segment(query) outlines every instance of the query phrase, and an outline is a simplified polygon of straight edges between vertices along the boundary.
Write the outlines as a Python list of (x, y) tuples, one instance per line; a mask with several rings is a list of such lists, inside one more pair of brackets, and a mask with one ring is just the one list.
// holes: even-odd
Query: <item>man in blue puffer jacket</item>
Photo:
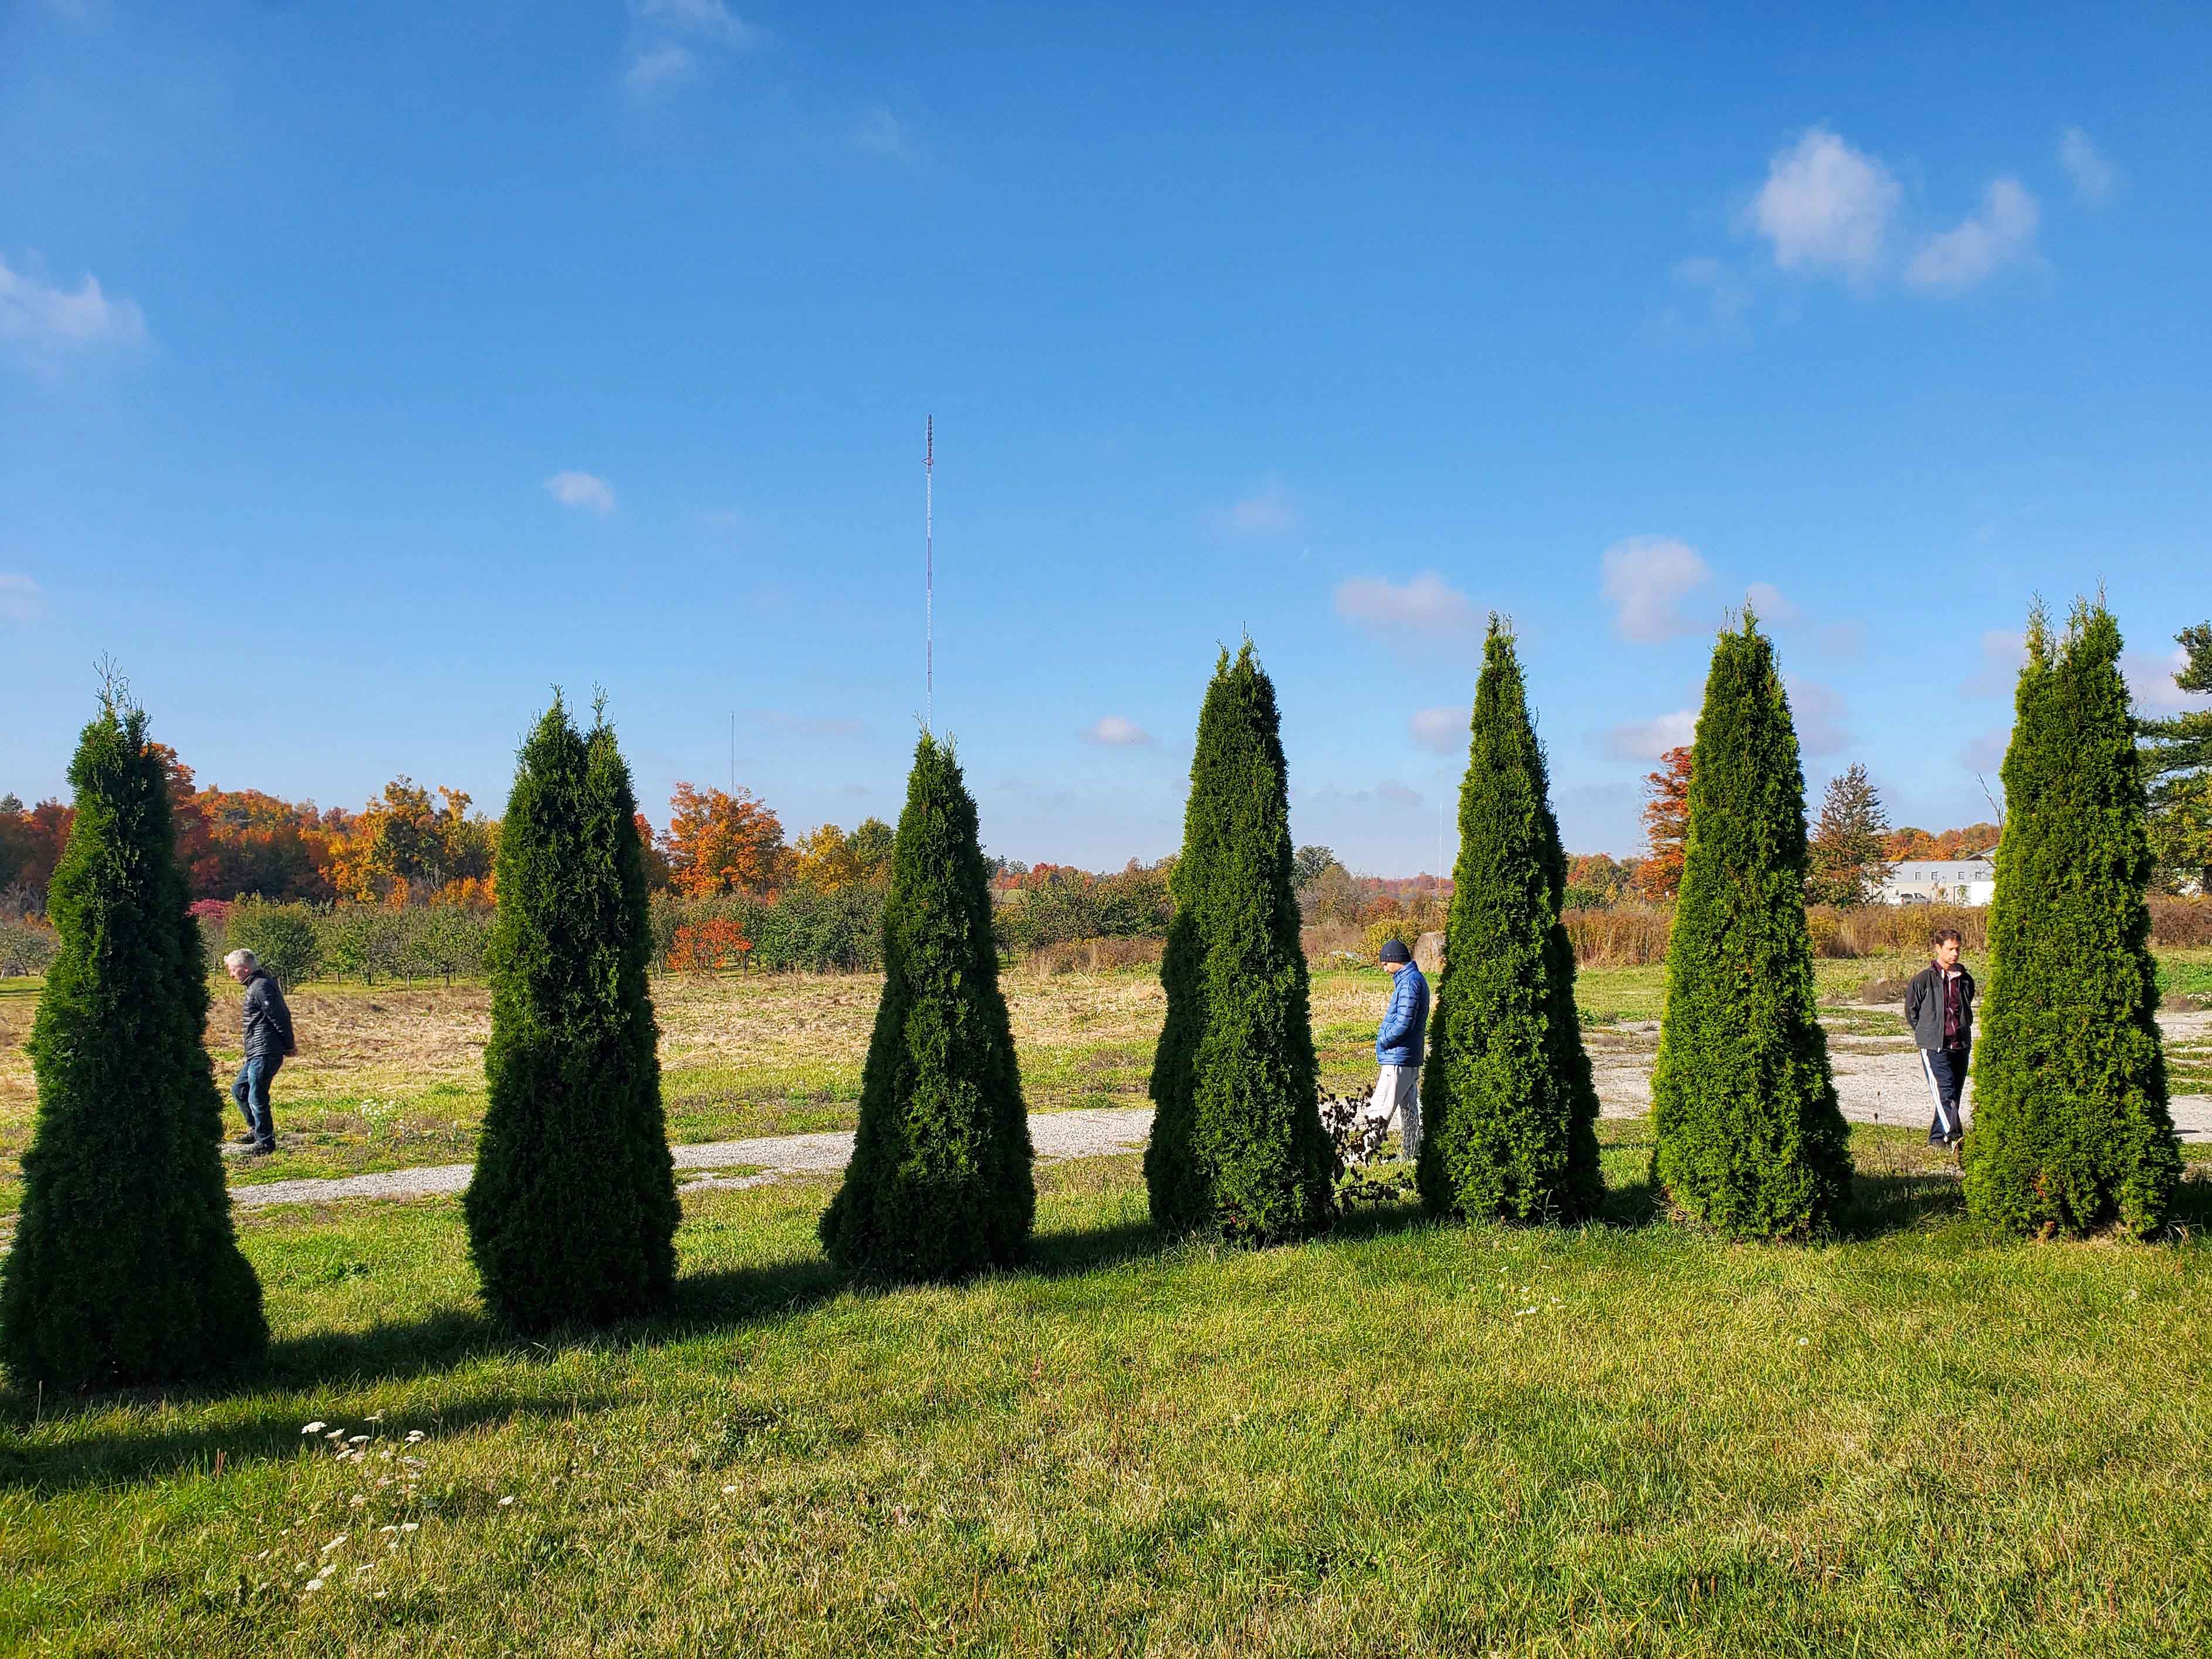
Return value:
[(1391, 995), (1378, 1030), (1376, 1051), (1380, 1071), (1369, 1109), (1370, 1115), (1387, 1120), (1393, 1114), (1399, 1118), (1404, 1157), (1409, 1160), (1418, 1158), (1421, 1134), (1418, 1086), (1419, 1070), (1425, 1056), (1425, 1026), (1430, 1009), (1430, 987), (1404, 942), (1395, 939), (1384, 942), (1380, 953), (1381, 966), (1395, 978)]

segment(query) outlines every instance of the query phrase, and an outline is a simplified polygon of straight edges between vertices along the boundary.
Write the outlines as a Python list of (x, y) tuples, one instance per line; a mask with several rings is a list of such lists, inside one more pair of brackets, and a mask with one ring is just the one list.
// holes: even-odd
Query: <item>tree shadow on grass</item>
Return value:
[(1869, 1173), (1863, 1170), (1855, 1174), (1850, 1202), (1838, 1221), (1837, 1234), (1843, 1241), (1866, 1242), (1885, 1235), (1917, 1230), (1932, 1222), (1961, 1221), (1966, 1216), (1963, 1186), (1955, 1170), (1913, 1173)]

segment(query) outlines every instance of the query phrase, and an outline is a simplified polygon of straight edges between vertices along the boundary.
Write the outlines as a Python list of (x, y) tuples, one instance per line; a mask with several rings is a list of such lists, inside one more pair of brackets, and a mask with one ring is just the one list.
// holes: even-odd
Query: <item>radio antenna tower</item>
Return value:
[(933, 734), (933, 415), (926, 416), (925, 484), (926, 611), (925, 672), (926, 675), (926, 725)]

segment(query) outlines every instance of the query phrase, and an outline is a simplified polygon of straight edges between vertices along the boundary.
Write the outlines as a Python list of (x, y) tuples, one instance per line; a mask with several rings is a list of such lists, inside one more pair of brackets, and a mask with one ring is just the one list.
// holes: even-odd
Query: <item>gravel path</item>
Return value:
[[(850, 1159), (852, 1132), (834, 1132), (672, 1146), (672, 1156), (684, 1189), (735, 1188), (768, 1184), (795, 1173), (836, 1171)], [(1844, 1115), (1852, 1121), (1925, 1127), (1933, 1112), (1916, 1051), (1896, 1040), (1844, 1035), (1831, 1040), (1832, 1063)], [(454, 1194), (466, 1188), (472, 1166), (452, 1164), (331, 1179), (293, 1180), (231, 1188), (234, 1204), (247, 1206)], [(1028, 1121), (1036, 1157), (1047, 1162), (1140, 1151), (1148, 1138), (1152, 1112), (1141, 1109), (1094, 1109), (1032, 1114)], [(1650, 1069), (1656, 1042), (1656, 1022), (1630, 1022), (1605, 1029), (1626, 1044), (1592, 1042), (1601, 1113), (1607, 1117), (1637, 1117), (1649, 1112)], [(2176, 1095), (2170, 1103), (2177, 1129), (2184, 1141), (2212, 1141), (2212, 1095)], [(2161, 1021), (2167, 1041), (2200, 1041), (2212, 1030), (2212, 1013), (2166, 1015)], [(717, 1175), (731, 1168), (746, 1170), (743, 1175)], [(1972, 1117), (1972, 1090), (1966, 1097), (1966, 1115)]]
[[(771, 1182), (790, 1174), (842, 1170), (852, 1154), (853, 1133), (835, 1132), (672, 1146), (671, 1151), (682, 1189), (750, 1187)], [(453, 1164), (331, 1179), (301, 1179), (231, 1188), (233, 1203), (240, 1206), (323, 1202), (355, 1199), (394, 1199), (458, 1194), (466, 1188), (473, 1166)], [(1152, 1114), (1148, 1109), (1083, 1109), (1030, 1115), (1031, 1141), (1038, 1158), (1048, 1161), (1108, 1155), (1140, 1150), (1147, 1141)], [(734, 1168), (753, 1170), (744, 1176), (719, 1176), (711, 1172)], [(704, 1172), (687, 1181), (685, 1172)]]

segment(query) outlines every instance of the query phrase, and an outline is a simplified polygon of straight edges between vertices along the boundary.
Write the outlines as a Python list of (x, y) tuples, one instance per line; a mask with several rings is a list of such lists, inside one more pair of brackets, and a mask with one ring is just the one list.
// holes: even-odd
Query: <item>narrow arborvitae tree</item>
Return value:
[(649, 1311), (665, 1301), (674, 1282), (673, 1237), (680, 1216), (665, 1134), (655, 1021), (647, 977), (651, 944), (644, 861), (629, 774), (602, 709), (590, 732), (579, 732), (558, 696), (525, 743), (501, 831), (496, 868), (498, 911), (486, 957), (492, 988), (491, 1033), (485, 1054), (488, 1101), (476, 1172), (463, 1200), (472, 1252), (489, 1306), (503, 1321), (527, 1331), (573, 1322), (601, 1323)]
[(924, 733), (918, 744), (906, 803), (895, 835), (883, 925), (885, 980), (864, 1069), (855, 1149), (842, 1186), (819, 1223), (823, 1249), (842, 1271), (878, 1279), (949, 1279), (1020, 1261), (1028, 1252), (1034, 1213), (1033, 1158), (1008, 1012), (1000, 983), (988, 879), (979, 839), (977, 811), (951, 746)]
[(32, 1142), (23, 1158), (22, 1206), (0, 1291), (0, 1351), (18, 1385), (66, 1389), (164, 1382), (204, 1375), (259, 1356), (268, 1341), (258, 1280), (235, 1243), (220, 1152), (222, 1111), (203, 1038), (210, 995), (185, 881), (174, 859), (171, 805), (161, 755), (147, 741), (145, 714), (111, 689), (100, 715), (85, 728), (70, 771), (76, 809), (74, 827), (51, 884), (47, 907), (58, 939), (28, 1043), (40, 1097)]
[(1830, 780), (1810, 838), (1807, 902), (1852, 908), (1872, 902), (1891, 868), (1885, 850), (1891, 832), (1886, 812), (1863, 763), (1856, 763)]
[(1654, 1177), (1680, 1209), (1723, 1231), (1742, 1238), (1804, 1236), (1826, 1231), (1849, 1195), (1848, 1133), (1835, 1096), (1824, 1034), (1816, 1019), (1814, 968), (1803, 902), (1808, 853), (1799, 746), (1771, 643), (1747, 611), (1740, 627), (1718, 638), (1694, 741), (1683, 876), (1668, 944), (1665, 1012), (1653, 1082)]
[(1972, 1213), (2010, 1231), (2083, 1232), (2112, 1223), (2141, 1237), (2165, 1224), (2181, 1171), (2155, 1011), (2158, 999), (2145, 893), (2152, 866), (2142, 774), (2115, 621), (2100, 603), (2078, 605), (2063, 638), (2054, 639), (2040, 609), (2031, 616), (2012, 738), (2002, 769), (2007, 811), (1990, 921), (1988, 972), (1974, 1065), (1974, 1118), (1965, 1150), (1966, 1200)]
[[(2140, 722), (2152, 848), (2158, 870), (2169, 890), (2193, 886), (2200, 894), (2212, 895), (2212, 706), (2198, 702), (2169, 717)], [(2212, 621), (2185, 628), (2175, 637), (2185, 660), (2172, 678), (2184, 694), (2212, 695)]]
[(1170, 880), (1176, 907), (1161, 969), (1168, 1006), (1150, 1083), (1157, 1115), (1144, 1163), (1155, 1223), (1175, 1232), (1212, 1224), (1231, 1237), (1261, 1243), (1308, 1234), (1327, 1224), (1332, 1208), (1332, 1153), (1317, 1112), (1317, 1063), (1310, 1032), (1307, 969), (1299, 935), (1284, 758), (1274, 690), (1247, 641), (1234, 659), (1223, 652), (1200, 716), (1182, 854)]
[(1431, 1213), (1523, 1220), (1578, 1220), (1594, 1210), (1601, 1191), (1595, 1127), (1599, 1105), (1574, 1000), (1575, 958), (1561, 916), (1568, 865), (1549, 799), (1547, 762), (1532, 726), (1514, 637), (1492, 618), (1474, 703), (1469, 760), (1460, 797), (1458, 852), (1423, 1088), (1425, 1129), (1418, 1173), (1422, 1198)]

